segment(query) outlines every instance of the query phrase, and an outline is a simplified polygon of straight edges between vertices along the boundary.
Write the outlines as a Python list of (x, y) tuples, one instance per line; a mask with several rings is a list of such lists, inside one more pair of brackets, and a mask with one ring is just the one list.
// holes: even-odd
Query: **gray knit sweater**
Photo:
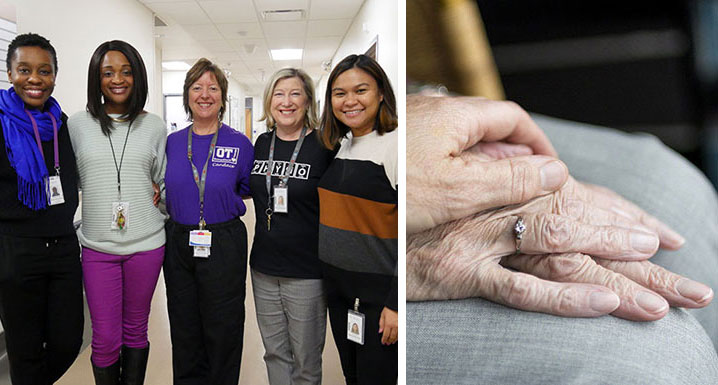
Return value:
[[(159, 116), (149, 113), (143, 113), (134, 122), (128, 137), (120, 174), (122, 201), (129, 202), (129, 212), (126, 229), (122, 230), (111, 230), (113, 202), (118, 202), (117, 173), (109, 138), (102, 133), (99, 123), (86, 110), (75, 114), (67, 121), (76, 159), (82, 193), (82, 225), (77, 233), (82, 246), (101, 252), (120, 255), (126, 255), (155, 249), (165, 244), (165, 234), (164, 229), (165, 215), (153, 205), (153, 180), (164, 190), (166, 131), (163, 120)], [(119, 167), (129, 123), (115, 123), (111, 137), (116, 159)]]

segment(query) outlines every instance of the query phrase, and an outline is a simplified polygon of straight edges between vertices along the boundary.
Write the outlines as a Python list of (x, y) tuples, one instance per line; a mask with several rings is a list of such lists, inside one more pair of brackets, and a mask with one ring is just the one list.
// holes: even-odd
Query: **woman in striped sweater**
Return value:
[(341, 146), (335, 158), (321, 179), (318, 187), (320, 203), (319, 251), (328, 297), (328, 306), (332, 330), (339, 353), (347, 384), (395, 384), (397, 380), (397, 337), (398, 331), (397, 256), (398, 217), (397, 210), (397, 120), (395, 97), (388, 78), (377, 62), (365, 55), (351, 55), (342, 60), (334, 69), (328, 79), (322, 125), (322, 139), (327, 149)]
[(164, 257), (165, 234), (164, 229), (165, 215), (155, 206), (158, 196), (152, 184), (162, 186), (164, 177), (166, 133), (163, 121), (159, 116), (143, 111), (148, 91), (146, 69), (138, 52), (125, 41), (110, 41), (100, 45), (91, 58), (88, 75), (88, 95), (87, 110), (74, 114), (69, 121), (69, 130), (76, 156), (82, 191), (82, 225), (78, 233), (82, 248), (82, 263), (86, 293), (92, 322), (92, 363), (96, 384), (143, 384), (149, 348), (147, 328), (151, 300)]

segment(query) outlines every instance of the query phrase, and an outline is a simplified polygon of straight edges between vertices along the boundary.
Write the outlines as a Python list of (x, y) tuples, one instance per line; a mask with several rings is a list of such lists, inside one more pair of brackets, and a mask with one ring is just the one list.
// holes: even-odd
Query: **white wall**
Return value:
[(266, 121), (259, 121), (263, 114), (264, 107), (263, 104), (263, 98), (260, 96), (253, 96), (253, 110), (252, 114), (253, 124), (252, 140), (255, 141), (258, 137), (258, 136), (267, 131)]
[(145, 63), (148, 75), (149, 95), (145, 110), (162, 115), (162, 98), (155, 75), (157, 61), (153, 31), (153, 17), (152, 12), (137, 1), (117, 0), (13, 0), (17, 14), (18, 33), (34, 32), (48, 38), (56, 49), (59, 69), (54, 96), (60, 103), (64, 111), (69, 115), (77, 111), (85, 109), (87, 89), (87, 70), (92, 53), (102, 43), (109, 40), (123, 40), (134, 46), (140, 53)]
[[(399, 72), (398, 53), (398, 2), (382, 0), (366, 0), (349, 29), (332, 60), (333, 67), (349, 54), (364, 54), (377, 39), (377, 56), (378, 62), (386, 73), (392, 85), (395, 95), (398, 91), (398, 76)], [(327, 73), (318, 81), (317, 92), (320, 100), (323, 100), (326, 88), (326, 84), (329, 73)]]

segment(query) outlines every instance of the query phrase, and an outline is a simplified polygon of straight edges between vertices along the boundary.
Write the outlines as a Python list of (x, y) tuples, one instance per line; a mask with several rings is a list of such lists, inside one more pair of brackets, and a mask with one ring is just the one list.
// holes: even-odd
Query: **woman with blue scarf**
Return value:
[(81, 348), (83, 327), (83, 304), (79, 245), (73, 225), (73, 218), (78, 204), (76, 164), (66, 124), (67, 117), (51, 94), (54, 88), (57, 65), (55, 50), (45, 37), (34, 34), (21, 34), (8, 45), (7, 58), (8, 78), (14, 87), (0, 92), (0, 206), (0, 294), (0, 312), (10, 367), (11, 380), (14, 385), (52, 384), (61, 377), (74, 361)]

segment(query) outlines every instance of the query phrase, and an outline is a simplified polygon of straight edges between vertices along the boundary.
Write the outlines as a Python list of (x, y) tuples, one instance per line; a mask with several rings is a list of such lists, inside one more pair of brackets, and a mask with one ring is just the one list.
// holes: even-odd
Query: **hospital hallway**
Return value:
[[(151, 346), (147, 372), (145, 380), (145, 385), (167, 385), (172, 384), (172, 358), (165, 290), (163, 276), (161, 273), (153, 299), (149, 324), (149, 338)], [(250, 278), (248, 269), (247, 280), (247, 293), (245, 304), (246, 312), (242, 361), (240, 373), (240, 384), (263, 385), (268, 383), (266, 368), (263, 359), (264, 349), (258, 329)], [(85, 333), (83, 339), (83, 349), (74, 364), (56, 385), (89, 385), (94, 384), (90, 361), (91, 349), (90, 345), (91, 339), (90, 321), (89, 314), (85, 307)], [(323, 384), (340, 384), (344, 382), (338, 355), (327, 320), (327, 332), (323, 358)], [(254, 232), (255, 219), (254, 208), (251, 200), (246, 200), (248, 211), (242, 218), (247, 228), (248, 236), (248, 245), (251, 249)], [(0, 385), (10, 385), (9, 379), (5, 378), (0, 381)]]

